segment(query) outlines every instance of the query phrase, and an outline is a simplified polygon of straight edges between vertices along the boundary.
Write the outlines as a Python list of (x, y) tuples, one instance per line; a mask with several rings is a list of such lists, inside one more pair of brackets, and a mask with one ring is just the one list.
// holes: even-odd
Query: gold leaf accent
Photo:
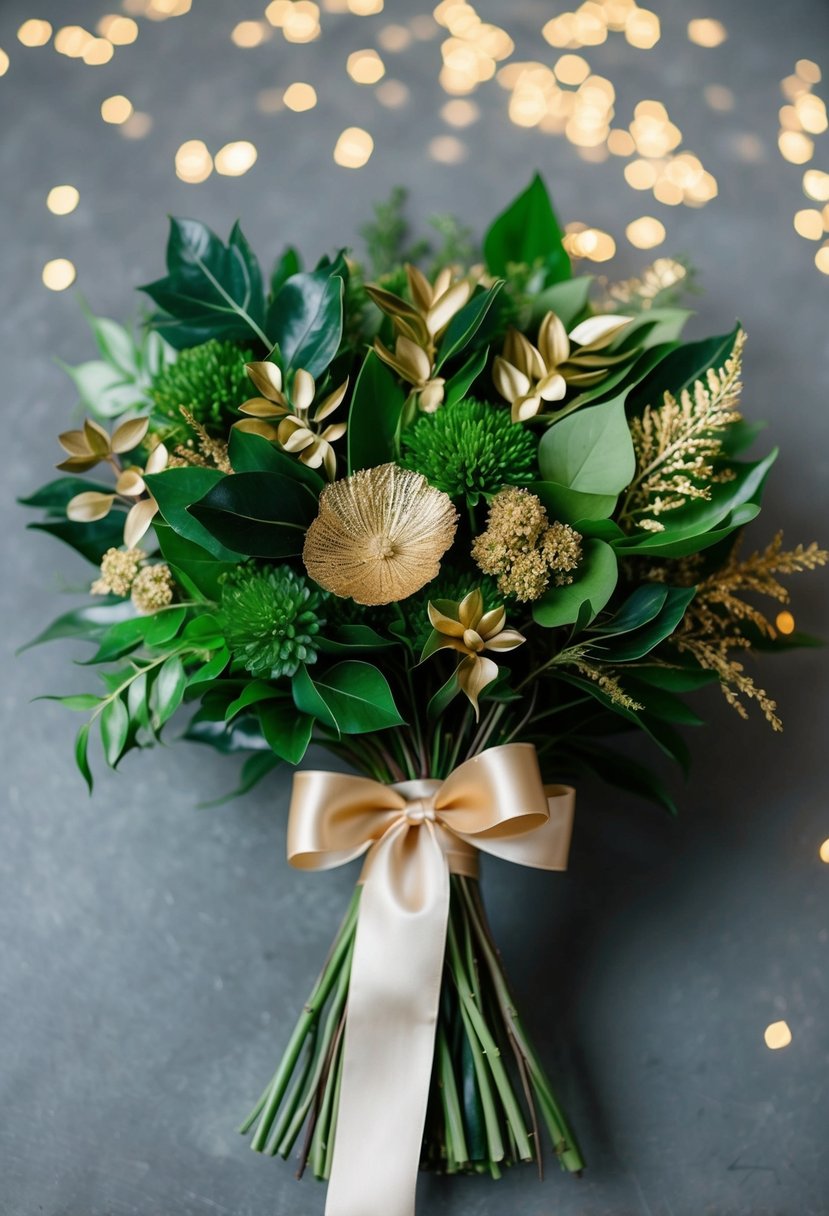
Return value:
[(350, 597), (360, 604), (375, 605), (396, 602), (413, 594), (437, 575), (441, 558), (454, 539), (458, 516), (447, 494), (430, 486), (422, 475), (388, 464), (360, 471), (325, 488), (321, 497), (319, 513), (307, 533), (302, 557), (309, 575), (323, 587), (340, 597)]

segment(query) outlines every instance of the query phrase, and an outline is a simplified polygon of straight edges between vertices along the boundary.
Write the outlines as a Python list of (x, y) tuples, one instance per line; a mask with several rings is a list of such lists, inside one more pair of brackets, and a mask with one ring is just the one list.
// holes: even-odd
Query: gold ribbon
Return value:
[(572, 788), (543, 786), (534, 746), (515, 743), (489, 749), (460, 765), (445, 779), (385, 785), (368, 778), (309, 770), (295, 775), (288, 827), (288, 861), (304, 870), (330, 870), (367, 853), (349, 989), (341, 1091), (326, 1216), (412, 1216), (430, 1080), (449, 911), (449, 873), (477, 874), (477, 850), (523, 865), (552, 870), (566, 869), (575, 797)]

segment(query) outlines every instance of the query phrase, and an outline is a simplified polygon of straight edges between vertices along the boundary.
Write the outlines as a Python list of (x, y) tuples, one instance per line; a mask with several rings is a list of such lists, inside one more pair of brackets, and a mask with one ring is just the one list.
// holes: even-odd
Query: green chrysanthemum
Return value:
[(438, 409), (434, 414), (423, 415), (403, 437), (402, 466), (423, 473), (431, 484), (454, 498), (464, 497), (471, 505), (498, 492), (505, 484), (524, 485), (532, 481), (536, 471), (537, 442), (531, 431), (512, 422), (508, 411), (496, 406), (467, 399)]
[(228, 577), (222, 589), (221, 612), (227, 644), (233, 655), (254, 676), (276, 678), (294, 675), (301, 663), (314, 663), (317, 657), (314, 640), (324, 622), (319, 613), (322, 603), (322, 594), (287, 566), (243, 566)]
[(154, 379), (150, 391), (155, 415), (165, 432), (165, 437), (182, 442), (193, 437), (180, 412), (182, 405), (193, 415), (194, 419), (212, 433), (223, 433), (233, 420), (236, 408), (250, 396), (250, 385), (244, 365), (253, 358), (252, 352), (243, 350), (231, 343), (211, 339), (202, 345), (182, 350), (175, 362), (165, 366)]

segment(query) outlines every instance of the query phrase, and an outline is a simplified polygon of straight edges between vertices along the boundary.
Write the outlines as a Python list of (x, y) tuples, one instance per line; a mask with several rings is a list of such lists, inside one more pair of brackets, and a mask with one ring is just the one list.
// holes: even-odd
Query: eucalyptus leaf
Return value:
[(533, 606), (533, 619), (543, 627), (555, 627), (570, 624), (579, 619), (582, 605), (590, 602), (590, 620), (597, 615), (609, 600), (615, 589), (618, 577), (617, 562), (612, 548), (603, 541), (591, 538), (584, 542), (582, 563), (574, 573), (574, 580), (571, 584), (560, 587), (550, 587)]
[(635, 472), (635, 453), (625, 414), (625, 398), (623, 394), (606, 402), (580, 411), (551, 426), (542, 437), (539, 447), (539, 466), (544, 480), (557, 483), (567, 488), (598, 495), (619, 494), (631, 481)]

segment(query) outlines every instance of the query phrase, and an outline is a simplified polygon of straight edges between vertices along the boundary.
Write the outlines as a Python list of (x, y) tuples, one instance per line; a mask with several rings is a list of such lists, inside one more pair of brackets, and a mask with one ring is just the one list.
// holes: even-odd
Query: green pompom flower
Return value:
[(537, 441), (531, 431), (512, 422), (508, 411), (498, 406), (466, 399), (438, 409), (435, 413), (423, 416), (403, 435), (402, 466), (424, 474), (430, 483), (453, 498), (464, 498), (473, 507), (482, 498), (495, 494), (505, 485), (525, 485), (532, 481), (536, 473)]
[(155, 415), (165, 432), (165, 436), (183, 443), (193, 435), (180, 413), (182, 405), (191, 413), (195, 421), (212, 433), (223, 433), (233, 420), (237, 407), (250, 396), (250, 384), (244, 367), (253, 357), (252, 352), (243, 350), (233, 343), (211, 339), (201, 345), (182, 350), (174, 363), (165, 365), (155, 378), (150, 389)]
[(324, 622), (319, 615), (323, 595), (287, 566), (243, 566), (227, 578), (222, 589), (221, 613), (227, 644), (233, 655), (253, 676), (274, 678), (294, 676), (301, 663), (314, 663), (317, 657), (314, 640)]

